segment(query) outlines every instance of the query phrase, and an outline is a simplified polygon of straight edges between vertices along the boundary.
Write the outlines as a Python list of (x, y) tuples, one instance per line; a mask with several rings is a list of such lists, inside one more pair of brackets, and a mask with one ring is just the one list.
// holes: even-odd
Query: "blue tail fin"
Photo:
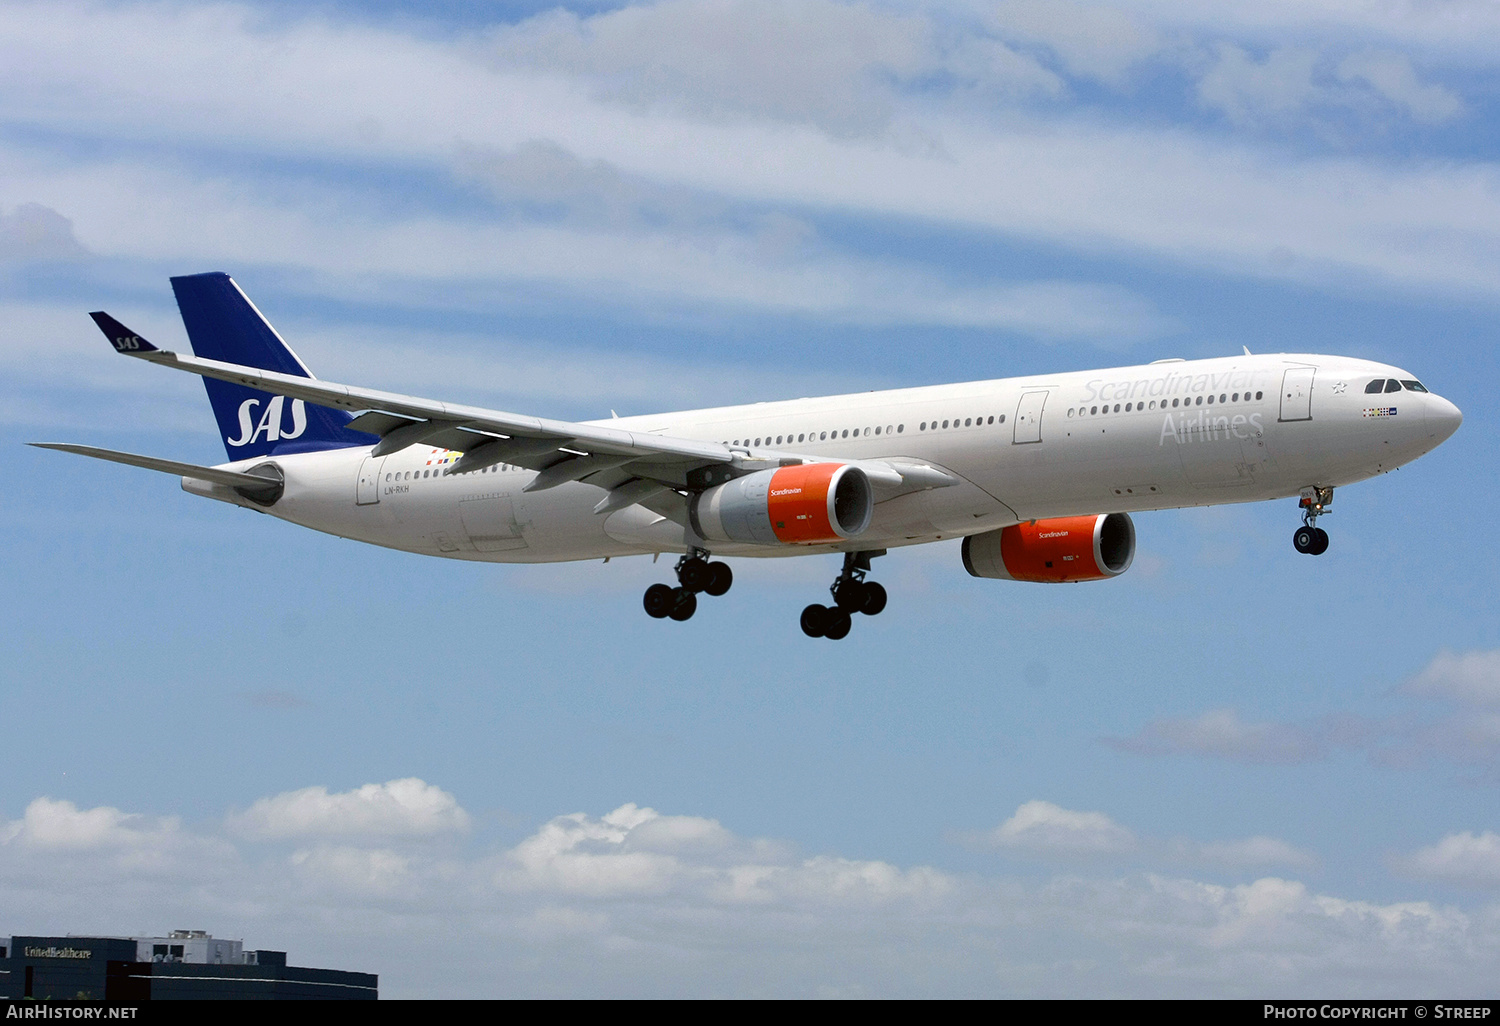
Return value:
[[(346, 428), (353, 415), (209, 378), (203, 379), (230, 460), (374, 444), (377, 437)], [(312, 374), (227, 274), (216, 272), (170, 278), (193, 351), (197, 356), (311, 379)]]

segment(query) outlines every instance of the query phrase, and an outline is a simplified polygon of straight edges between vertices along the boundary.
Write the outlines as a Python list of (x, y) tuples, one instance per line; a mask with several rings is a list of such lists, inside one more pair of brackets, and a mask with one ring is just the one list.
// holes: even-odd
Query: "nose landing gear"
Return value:
[(729, 566), (721, 561), (708, 562), (710, 553), (706, 550), (693, 548), (679, 560), (675, 568), (680, 585), (675, 588), (660, 583), (650, 586), (645, 592), (643, 603), (646, 613), (654, 618), (669, 618), (679, 621), (685, 621), (692, 617), (697, 608), (697, 593), (703, 593), (717, 597), (727, 593), (732, 584), (733, 575)]
[(852, 614), (877, 615), (886, 607), (888, 597), (885, 588), (877, 582), (864, 580), (870, 569), (870, 560), (886, 553), (884, 549), (846, 553), (842, 571), (830, 589), (834, 602), (832, 608), (815, 603), (806, 607), (801, 614), (800, 627), (810, 637), (826, 637), (833, 640), (843, 639), (852, 628)]
[(1320, 555), (1328, 549), (1330, 542), (1327, 532), (1316, 526), (1317, 517), (1327, 513), (1333, 497), (1333, 486), (1325, 487), (1310, 487), (1302, 490), (1299, 506), (1303, 511), (1303, 526), (1294, 531), (1293, 544), (1298, 553)]

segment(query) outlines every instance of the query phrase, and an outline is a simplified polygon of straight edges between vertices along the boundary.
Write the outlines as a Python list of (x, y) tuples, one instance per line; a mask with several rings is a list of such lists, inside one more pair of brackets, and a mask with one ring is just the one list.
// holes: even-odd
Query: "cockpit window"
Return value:
[(1407, 390), (1421, 393), (1425, 393), (1429, 391), (1419, 381), (1413, 380), (1407, 380), (1403, 379), (1402, 383)]
[(1366, 384), (1365, 391), (1366, 394), (1377, 394), (1382, 392), (1384, 388), (1385, 379), (1376, 379)]
[(1395, 379), (1388, 379), (1385, 384), (1385, 393), (1401, 392), (1401, 385), (1399, 381)]

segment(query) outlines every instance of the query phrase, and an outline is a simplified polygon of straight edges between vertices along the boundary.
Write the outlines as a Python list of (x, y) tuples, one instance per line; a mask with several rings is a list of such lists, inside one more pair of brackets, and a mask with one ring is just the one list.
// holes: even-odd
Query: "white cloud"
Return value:
[(1067, 810), (1046, 801), (1032, 800), (1020, 805), (1013, 815), (988, 835), (990, 842), (999, 847), (1046, 855), (1088, 855), (1115, 854), (1134, 850), (1138, 846), (1134, 835), (1102, 813)]
[(1202, 842), (1186, 838), (1165, 839), (1139, 835), (1102, 813), (1067, 810), (1047, 801), (1033, 800), (1022, 804), (1011, 817), (995, 829), (977, 837), (958, 836), (960, 841), (976, 841), (982, 846), (994, 847), (1043, 859), (1075, 859), (1079, 857), (1125, 861), (1196, 866), (1238, 871), (1277, 866), (1304, 869), (1317, 865), (1316, 857), (1282, 840), (1264, 836), (1225, 841)]
[(1442, 652), (1398, 689), (1400, 694), (1443, 701), (1449, 708), (1434, 716), (1413, 711), (1379, 719), (1353, 715), (1331, 715), (1300, 723), (1246, 722), (1232, 709), (1213, 710), (1192, 718), (1167, 718), (1149, 722), (1132, 736), (1101, 739), (1110, 747), (1140, 755), (1193, 755), (1256, 764), (1293, 764), (1322, 758), (1339, 749), (1363, 751), (1374, 764), (1390, 768), (1412, 768), (1435, 760), (1461, 767), (1469, 783), (1500, 783), (1500, 651), (1481, 650), (1462, 653)]
[(0, 263), (16, 263), (84, 257), (88, 253), (74, 236), (72, 221), (48, 207), (35, 203), (22, 203), (9, 213), (0, 212)]
[[(602, 161), (629, 182), (668, 183), (673, 190), (791, 213), (794, 207), (881, 218), (914, 218), (1084, 248), (1128, 251), (1238, 274), (1290, 276), (1319, 283), (1377, 280), (1437, 291), (1492, 295), (1500, 278), (1500, 193), (1490, 164), (1397, 165), (1352, 159), (1298, 158), (1173, 129), (1114, 127), (1084, 117), (994, 118), (986, 107), (932, 108), (917, 89), (890, 136), (830, 134), (798, 119), (709, 120), (680, 106), (626, 105), (599, 97), (587, 74), (495, 66), (473, 40), (422, 40), (398, 31), (309, 20), (263, 25), (240, 8), (96, 7), (16, 4), (0, 15), (0, 79), (15, 121), (110, 138), (150, 141), (202, 156), (225, 149), (429, 169), (449, 167), (456, 152), (514, 151), (539, 139), (575, 155), (585, 172)], [(734, 303), (854, 320), (996, 325), (1029, 331), (1039, 321), (1021, 283), (985, 288), (852, 257), (785, 264), (762, 249), (774, 232), (720, 231), (680, 238), (547, 227), (501, 229), (411, 216), (385, 224), (356, 189), (287, 202), (285, 184), (258, 195), (243, 169), (215, 168), (150, 177), (124, 159), (90, 169), (16, 166), (24, 152), (12, 141), (0, 154), (11, 195), (42, 203), (74, 219), (80, 241), (99, 252), (145, 259), (223, 259), (348, 268), (348, 273), (588, 283), (590, 287)], [(1438, 112), (1442, 102), (1368, 59), (1339, 89), (1369, 81), (1412, 111)], [(1090, 309), (1079, 323), (1054, 301), (1043, 303), (1060, 332), (1085, 333), (1102, 315), (1140, 327), (1140, 316), (1104, 295), (1084, 295)], [(568, 22), (568, 31), (593, 46), (589, 25), (678, 16), (692, 23), (696, 8), (664, 5)], [(1225, 85), (1224, 102), (1248, 104), (1250, 96), (1277, 99), (1276, 83)], [(154, 73), (140, 77), (112, 57), (124, 49)], [(829, 3), (816, 9), (843, 18), (849, 11)], [(1295, 261), (1268, 262), (1271, 251), (1294, 254)]]
[(1414, 876), (1424, 877), (1471, 888), (1500, 888), (1500, 835), (1486, 830), (1482, 835), (1469, 832), (1449, 834), (1435, 844), (1418, 850), (1408, 857), (1396, 860), (1397, 867)]
[(692, 894), (724, 902), (764, 904), (787, 900), (857, 904), (919, 898), (947, 890), (948, 877), (924, 866), (904, 871), (885, 862), (824, 857), (797, 860), (785, 846), (766, 841), (741, 841), (714, 820), (685, 816), (666, 816), (631, 803), (597, 819), (578, 813), (556, 818), (511, 850), (495, 869), (493, 883), (503, 890), (616, 898)]
[(1003, 93), (1055, 92), (1060, 86), (1055, 76), (995, 40), (945, 40), (930, 19), (871, 5), (811, 0), (756, 2), (745, 0), (664, 0), (584, 17), (559, 9), (492, 31), (489, 52), (500, 66), (575, 76), (588, 83), (594, 95), (639, 106), (665, 105), (689, 116), (713, 120), (751, 116), (812, 125), (836, 134), (866, 133), (883, 127), (892, 116), (899, 86), (954, 71), (972, 84)]
[(1404, 685), (1406, 693), (1424, 697), (1444, 698), (1481, 707), (1500, 707), (1500, 650), (1466, 652), (1457, 654), (1447, 651), (1440, 652), (1429, 665)]
[[(629, 803), (599, 817), (581, 813), (557, 817), (501, 853), (470, 852), (397, 835), (268, 845), (246, 859), (228, 839), (112, 808), (85, 809), (43, 798), (1, 831), (0, 903), (13, 930), (131, 933), (191, 922), (254, 945), (291, 949), (293, 961), (380, 972), (385, 996), (432, 996), (438, 979), (444, 995), (801, 995), (834, 992), (887, 996), (955, 994), (1180, 996), (1326, 993), (1331, 989), (1377, 996), (1472, 988), (1491, 979), (1500, 918), (1410, 901), (1381, 904), (1317, 893), (1299, 881), (1267, 876), (1227, 886), (1176, 876), (1058, 876), (1035, 882), (825, 854), (804, 858), (783, 842), (741, 837), (709, 817), (666, 815)], [(1171, 850), (1140, 841), (1107, 817), (1030, 802), (1013, 818), (1024, 843), (1063, 848), (1134, 846), (1140, 859), (1180, 859)], [(1242, 863), (1289, 854), (1278, 841), (1254, 838), (1227, 846)]]
[(1463, 103), (1453, 92), (1439, 85), (1420, 82), (1409, 58), (1404, 54), (1385, 52), (1365, 51), (1347, 56), (1338, 66), (1338, 76), (1345, 81), (1358, 80), (1364, 82), (1391, 102), (1406, 110), (1411, 117), (1419, 122), (1434, 123), (1451, 119), (1463, 112)]
[(1388, 45), (1419, 48), (1452, 60), (1492, 65), (1500, 37), (1500, 10), (1486, 0), (1446, 0), (1440, 4), (1422, 0), (1389, 0), (1376, 4), (1350, 0), (1263, 0), (1254, 4), (1225, 5), (1205, 0), (1117, 0), (1118, 5), (1165, 32), (1185, 30), (1217, 35), (1231, 33), (1261, 40), (1283, 40), (1292, 36), (1341, 39), (1377, 38)]
[(1318, 59), (1316, 52), (1304, 48), (1284, 47), (1271, 51), (1264, 61), (1257, 61), (1243, 49), (1230, 43), (1220, 43), (1217, 48), (1217, 62), (1198, 80), (1198, 96), (1203, 105), (1219, 109), (1236, 122), (1254, 122), (1266, 116), (1287, 116), (1326, 96), (1325, 92), (1313, 83), (1313, 75)]
[(40, 797), (30, 803), (21, 819), (7, 824), (0, 831), (0, 839), (9, 844), (16, 843), (35, 849), (79, 850), (95, 848), (119, 848), (153, 843), (164, 834), (176, 832), (176, 821), (153, 823), (138, 815), (127, 814), (113, 807), (98, 807), (81, 811), (73, 802)]
[(1151, 722), (1131, 737), (1106, 739), (1105, 743), (1121, 750), (1147, 755), (1186, 754), (1217, 757), (1252, 763), (1291, 764), (1318, 758), (1326, 753), (1329, 740), (1316, 732), (1290, 724), (1244, 722), (1233, 709), (1219, 709), (1188, 719), (1165, 719)]
[(1062, 0), (1002, 0), (994, 9), (995, 23), (1002, 34), (1044, 44), (1054, 52), (1073, 75), (1094, 78), (1116, 86), (1122, 85), (1131, 67), (1158, 53), (1162, 44), (1155, 31), (1145, 20), (1118, 6)]
[(1218, 57), (1197, 82), (1198, 99), (1203, 105), (1223, 111), (1231, 120), (1245, 125), (1266, 122), (1295, 124), (1321, 109), (1347, 108), (1371, 118), (1378, 116), (1376, 97), (1420, 123), (1436, 123), (1454, 118), (1464, 109), (1461, 100), (1444, 86), (1420, 82), (1409, 57), (1395, 52), (1366, 50), (1347, 55), (1334, 66), (1326, 54), (1306, 46), (1282, 46), (1271, 49), (1261, 61), (1236, 44), (1221, 41), (1214, 46)]
[(415, 777), (378, 784), (367, 784), (351, 791), (331, 794), (325, 786), (310, 787), (260, 799), (243, 812), (231, 814), (226, 822), (231, 832), (256, 840), (275, 840), (300, 837), (383, 836), (424, 836), (467, 831), (471, 820), (452, 795)]
[(1204, 864), (1219, 865), (1235, 869), (1243, 869), (1270, 866), (1279, 866), (1304, 869), (1317, 865), (1317, 859), (1309, 853), (1280, 839), (1263, 836), (1254, 836), (1246, 839), (1221, 842), (1186, 843), (1185, 852), (1192, 861)]
[(318, 890), (333, 887), (350, 893), (380, 896), (391, 896), (410, 884), (411, 858), (389, 849), (366, 850), (347, 846), (320, 846), (294, 852), (289, 860), (300, 883)]

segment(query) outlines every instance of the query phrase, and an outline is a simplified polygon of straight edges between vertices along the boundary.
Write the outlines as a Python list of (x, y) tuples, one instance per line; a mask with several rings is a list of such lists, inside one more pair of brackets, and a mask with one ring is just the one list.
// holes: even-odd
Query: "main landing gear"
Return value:
[(870, 560), (884, 554), (885, 550), (846, 553), (842, 571), (830, 589), (835, 604), (831, 607), (817, 604), (808, 605), (802, 612), (800, 622), (803, 632), (810, 637), (826, 637), (833, 640), (845, 638), (852, 627), (852, 614), (878, 615), (887, 605), (887, 592), (878, 582), (864, 580), (870, 569)]
[(646, 590), (643, 601), (645, 610), (652, 618), (670, 618), (677, 621), (685, 621), (692, 617), (697, 608), (697, 593), (703, 593), (717, 597), (727, 593), (732, 584), (733, 576), (730, 567), (721, 561), (708, 562), (709, 551), (693, 548), (675, 564), (679, 587), (674, 588), (660, 583), (653, 585)]
[(1316, 519), (1329, 511), (1333, 496), (1333, 486), (1304, 488), (1298, 505), (1303, 511), (1303, 526), (1294, 531), (1293, 544), (1298, 553), (1320, 555), (1328, 549), (1330, 542), (1327, 532), (1316, 526)]

